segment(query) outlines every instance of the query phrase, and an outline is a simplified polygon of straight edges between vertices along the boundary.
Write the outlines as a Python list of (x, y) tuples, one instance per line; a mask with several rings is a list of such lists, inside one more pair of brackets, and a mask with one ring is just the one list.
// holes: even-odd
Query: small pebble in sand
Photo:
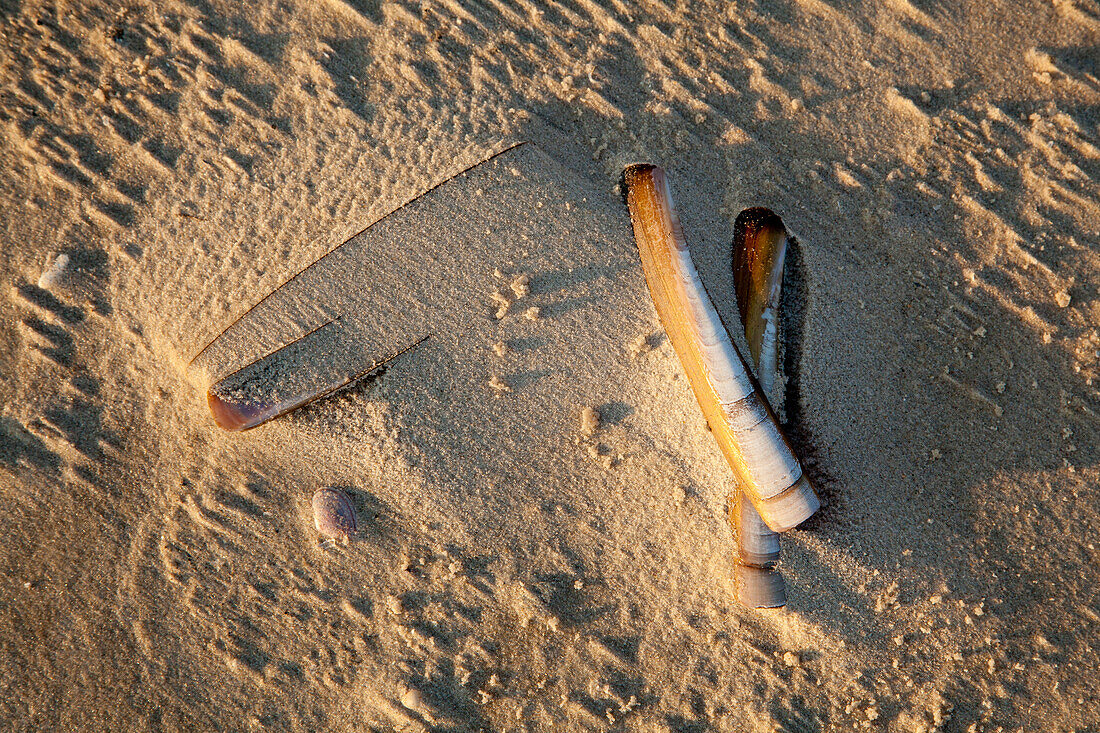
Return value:
[(690, 494), (688, 488), (683, 486), (678, 486), (674, 493), (673, 500), (677, 506), (683, 506), (686, 502)]
[(636, 337), (630, 341), (627, 345), (628, 352), (632, 358), (637, 358), (650, 350), (648, 335), (643, 334)]
[(1070, 306), (1071, 298), (1069, 294), (1063, 291), (1056, 293), (1054, 297), (1056, 303), (1060, 308), (1064, 308)]
[(784, 653), (782, 658), (785, 665), (789, 667), (798, 667), (800, 663), (799, 657), (795, 654), (789, 651)]
[(69, 255), (65, 254), (59, 254), (39, 277), (37, 284), (38, 287), (47, 290), (53, 287), (60, 279), (67, 269), (70, 263)]
[(519, 274), (514, 278), (510, 284), (511, 289), (517, 299), (525, 297), (530, 293), (530, 278), (525, 274)]
[(497, 307), (495, 315), (496, 319), (502, 319), (507, 313), (510, 305), (510, 301), (504, 294), (499, 291), (497, 291), (492, 294), (491, 298), (493, 302)]
[(512, 391), (511, 387), (506, 383), (498, 375), (494, 375), (488, 382), (489, 386), (498, 393), (502, 394)]
[(492, 347), (495, 354), (499, 357), (503, 357), (507, 355), (509, 351), (509, 347), (502, 341), (498, 341)]
[(534, 321), (538, 320), (540, 317), (540, 308), (536, 307), (530, 307), (524, 312), (524, 316), (527, 320)]
[(580, 429), (583, 434), (589, 436), (593, 435), (600, 428), (600, 415), (598, 411), (591, 407), (584, 407), (580, 413)]

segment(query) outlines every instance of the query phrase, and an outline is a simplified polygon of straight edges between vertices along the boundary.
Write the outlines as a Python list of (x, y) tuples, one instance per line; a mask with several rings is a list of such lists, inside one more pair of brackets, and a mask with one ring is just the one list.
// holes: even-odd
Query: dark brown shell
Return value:
[(742, 210), (735, 222), (732, 258), (735, 287), (739, 310), (753, 357), (759, 360), (760, 340), (762, 333), (762, 314), (768, 306), (777, 307), (782, 281), (782, 275), (787, 243), (787, 233), (780, 217), (769, 209), (760, 207)]
[(317, 491), (314, 495), (312, 501), (315, 528), (322, 534), (332, 539), (345, 540), (358, 530), (358, 524), (354, 508), (348, 495), (340, 489), (326, 487)]

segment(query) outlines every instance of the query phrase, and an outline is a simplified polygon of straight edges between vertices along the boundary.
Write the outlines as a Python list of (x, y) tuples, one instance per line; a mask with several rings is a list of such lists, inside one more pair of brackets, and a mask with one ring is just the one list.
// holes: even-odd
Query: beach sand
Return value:
[[(1100, 728), (1100, 389), (1100, 65), (1100, 5), (1094, 2), (767, 0), (731, 3), (285, 1), (254, 6), (209, 0), (69, 4), (0, 0), (0, 237), (0, 521), (0, 718), (8, 730), (165, 730), (1094, 731)], [(474, 294), (462, 324), (442, 311), (429, 340), (354, 388), (243, 434), (219, 430), (207, 409), (204, 378), (186, 365), (204, 345), (269, 292), (365, 227), (511, 140), (533, 142), (515, 173), (522, 193), (485, 213), (499, 223), (468, 242), (460, 282), (422, 282), (411, 291), (440, 304), (457, 287)], [(723, 513), (736, 482), (708, 431), (647, 293), (617, 182), (624, 165), (641, 160), (666, 167), (698, 270), (731, 332), (740, 331), (729, 261), (733, 222), (742, 207), (771, 206), (794, 234), (786, 292), (786, 414), (792, 439), (827, 506), (782, 541), (788, 608), (750, 612), (733, 596), (734, 540)], [(362, 262), (393, 281), (332, 280), (328, 296), (395, 287), (426, 266), (416, 240), (379, 240)], [(324, 485), (348, 491), (361, 528), (349, 544), (324, 543), (314, 527), (310, 499)], [(453, 203), (421, 221), (423, 241), (450, 237), (470, 223)]]

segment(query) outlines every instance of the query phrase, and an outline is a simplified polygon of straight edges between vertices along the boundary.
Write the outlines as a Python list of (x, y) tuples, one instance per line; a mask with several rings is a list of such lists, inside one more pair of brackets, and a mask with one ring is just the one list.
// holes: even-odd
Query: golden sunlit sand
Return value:
[[(742, 3), (304, 2), (0, 0), (1, 393), (0, 398), (0, 718), (10, 730), (170, 730), (1089, 731), (1098, 728), (1100, 316), (1100, 76), (1095, 61), (1100, 15), (1096, 2), (757, 0)], [(730, 258), (735, 218), (748, 206), (773, 209), (789, 230), (781, 373), (786, 431), (825, 507), (783, 538), (784, 611), (749, 611), (735, 599), (737, 556), (726, 514), (737, 487), (653, 308), (618, 181), (625, 165), (642, 160), (666, 169), (700, 279), (739, 346), (744, 346)], [(211, 376), (187, 367), (203, 346), (280, 285), (376, 221), (374, 239), (308, 291), (283, 325), (242, 338), (224, 357), (260, 356), (339, 315), (308, 308), (333, 303), (357, 317), (317, 333), (343, 351), (310, 369), (336, 368), (370, 335), (393, 352), (428, 338), (353, 387), (243, 433), (219, 429), (206, 403)], [(416, 218), (381, 217), (516, 139), (538, 151), (476, 183), (431, 199)], [(351, 522), (342, 499), (317, 531), (312, 498), (325, 487), (349, 499), (357, 529), (346, 545), (336, 530)]]

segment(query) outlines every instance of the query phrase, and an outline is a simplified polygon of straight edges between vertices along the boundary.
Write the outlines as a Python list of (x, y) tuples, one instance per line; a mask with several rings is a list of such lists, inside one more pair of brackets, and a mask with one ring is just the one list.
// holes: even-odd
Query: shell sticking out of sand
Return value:
[(358, 524), (354, 508), (347, 494), (341, 490), (328, 487), (317, 490), (312, 499), (312, 505), (314, 516), (314, 524), (317, 531), (328, 538), (341, 541), (346, 541), (358, 530)]

